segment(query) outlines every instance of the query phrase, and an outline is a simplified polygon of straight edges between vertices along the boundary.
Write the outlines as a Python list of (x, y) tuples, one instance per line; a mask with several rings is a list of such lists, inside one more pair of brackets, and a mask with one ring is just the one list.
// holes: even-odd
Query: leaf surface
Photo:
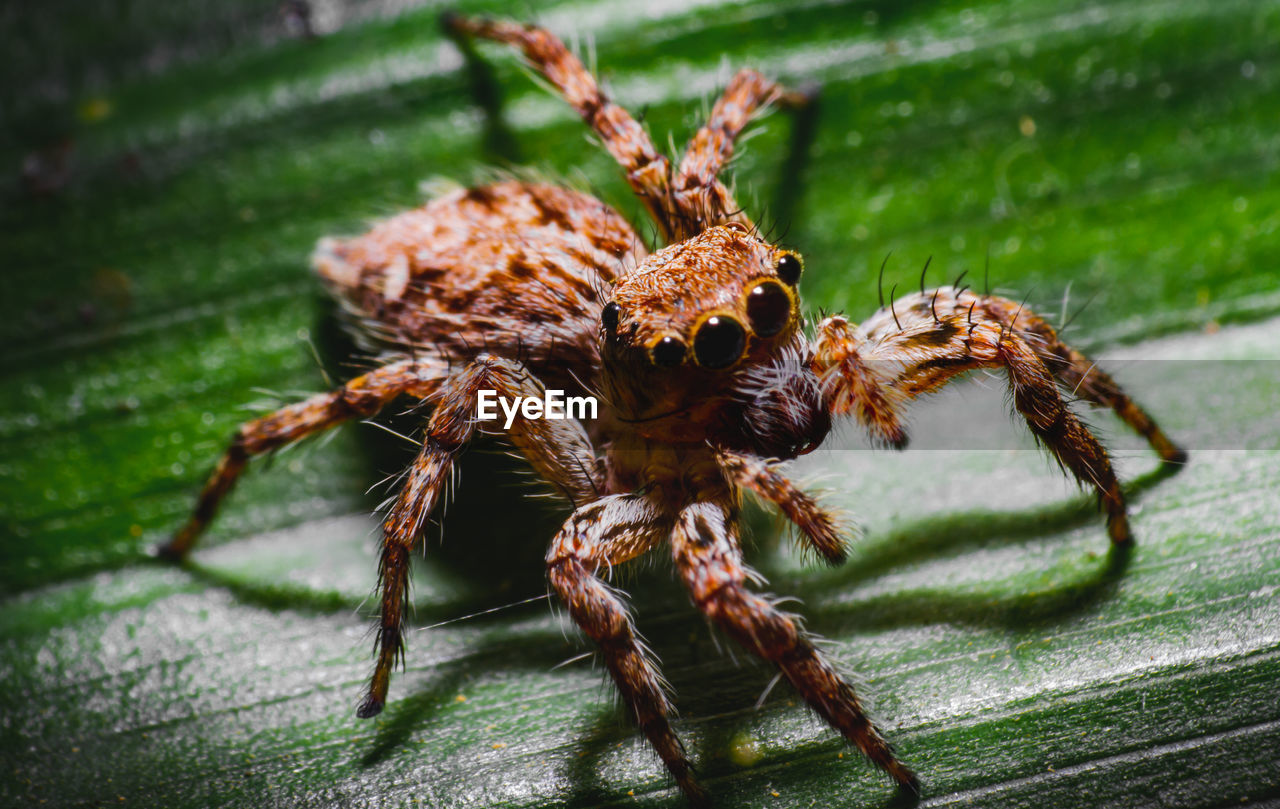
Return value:
[[(491, 444), (469, 454), (441, 536), (417, 567), (407, 665), (377, 721), (357, 721), (353, 709), (367, 672), (380, 480), (404, 468), (413, 448), (371, 425), (356, 424), (255, 465), (186, 569), (152, 564), (146, 551), (181, 523), (229, 432), (252, 412), (324, 388), (360, 362), (306, 266), (314, 241), (420, 202), (423, 179), (474, 180), (489, 166), (525, 166), (590, 187), (638, 222), (639, 207), (602, 150), (584, 147), (582, 125), (498, 48), (480, 47), (502, 99), (486, 113), (460, 56), (438, 33), (433, 8), (379, 2), (327, 4), (316, 39), (295, 38), (273, 6), (182, 1), (149, 6), (100, 3), (71, 16), (57, 3), (24, 11), (1, 90), (6, 166), (71, 143), (68, 182), (49, 196), (28, 196), (17, 179), (3, 192), (0, 421), (0, 804), (553, 806), (680, 805), (659, 763), (633, 731), (578, 635), (544, 598), (541, 553), (563, 512), (535, 500)], [(891, 251), (885, 289), (913, 290), (928, 256), (931, 285), (966, 276), (1072, 323), (1067, 338), (1092, 352), (1193, 452), (1187, 468), (1171, 475), (1107, 413), (1090, 416), (1113, 446), (1134, 506), (1135, 552), (1109, 553), (1101, 518), (1009, 418), (998, 376), (956, 386), (913, 411), (915, 447), (904, 454), (872, 451), (850, 434), (796, 465), (864, 526), (847, 565), (827, 570), (796, 552), (770, 514), (752, 512), (752, 561), (807, 618), (924, 783), (924, 806), (1227, 806), (1280, 798), (1280, 518), (1274, 482), (1280, 475), (1280, 236), (1279, 3), (1202, 0), (1158, 2), (865, 3), (685, 1), (540, 5), (538, 21), (584, 44), (617, 100), (640, 112), (659, 143), (686, 141), (732, 68), (751, 65), (793, 83), (821, 82), (821, 105), (808, 119), (771, 114), (734, 163), (739, 195), (777, 236), (806, 255), (806, 303), (861, 319), (876, 309), (878, 268)], [(618, 572), (681, 707), (678, 727), (709, 786), (725, 806), (881, 806), (895, 801), (886, 781), (759, 667), (712, 634), (661, 563)]]

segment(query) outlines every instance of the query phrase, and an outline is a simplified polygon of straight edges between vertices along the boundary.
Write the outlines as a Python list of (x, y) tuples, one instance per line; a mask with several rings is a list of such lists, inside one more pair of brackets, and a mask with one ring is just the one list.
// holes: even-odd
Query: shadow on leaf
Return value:
[[(814, 596), (833, 595), (902, 567), (945, 556), (957, 556), (970, 550), (1062, 533), (1100, 520), (1088, 500), (1079, 499), (1025, 512), (973, 512), (943, 515), (902, 527), (883, 539), (864, 545), (837, 571), (780, 577), (781, 590)], [(807, 612), (810, 618), (857, 612), (859, 628), (876, 629), (939, 621), (1019, 627), (1050, 623), (1080, 611), (1110, 594), (1130, 562), (1133, 546), (1119, 547), (1108, 545), (1106, 564), (1099, 570), (1083, 573), (1081, 578), (1011, 597), (1001, 592), (958, 593), (945, 587), (884, 596), (845, 604), (829, 604)], [(1179, 470), (1163, 464), (1124, 486), (1129, 497), (1154, 486)], [(1100, 542), (1106, 535), (1099, 529)]]

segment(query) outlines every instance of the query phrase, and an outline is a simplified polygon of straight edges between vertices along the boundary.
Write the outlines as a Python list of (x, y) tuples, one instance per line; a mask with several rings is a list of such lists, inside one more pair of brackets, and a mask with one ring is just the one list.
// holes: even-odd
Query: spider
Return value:
[(1015, 410), (1066, 471), (1097, 493), (1113, 544), (1131, 542), (1125, 499), (1104, 447), (1065, 403), (1061, 389), (1113, 410), (1169, 464), (1186, 458), (1148, 415), (1087, 357), (1063, 343), (1044, 319), (1011, 300), (952, 286), (907, 295), (858, 325), (839, 315), (806, 327), (799, 300), (802, 258), (762, 237), (718, 177), (751, 119), (770, 106), (799, 107), (811, 99), (746, 68), (733, 77), (676, 166), (657, 150), (642, 126), (603, 93), (585, 67), (554, 35), (534, 25), (447, 16), (451, 33), (513, 45), (577, 111), (621, 167), (665, 245), (650, 254), (625, 218), (591, 195), (555, 185), (510, 179), (454, 192), (385, 220), (355, 239), (321, 239), (312, 261), (321, 278), (386, 352), (386, 362), (340, 387), (241, 425), (204, 488), (190, 520), (160, 551), (175, 560), (187, 555), (250, 459), (351, 419), (370, 417), (405, 395), (431, 406), (420, 449), (385, 517), (379, 572), (380, 607), (374, 669), (357, 716), (371, 718), (384, 708), (392, 669), (403, 657), (410, 557), (460, 455), (477, 430), (476, 405), (480, 391), (537, 398), (552, 388), (598, 394), (602, 402), (595, 421), (516, 418), (501, 432), (574, 507), (546, 554), (547, 577), (575, 623), (592, 639), (633, 718), (692, 804), (708, 802), (670, 721), (673, 706), (655, 662), (640, 642), (622, 593), (605, 584), (612, 566), (663, 548), (697, 608), (748, 651), (772, 663), (817, 713), (903, 788), (916, 793), (918, 780), (866, 714), (854, 690), (789, 614), (751, 587), (760, 580), (745, 564), (740, 546), (739, 503), (744, 489), (775, 505), (797, 528), (800, 540), (834, 565), (846, 558), (847, 539), (836, 518), (786, 478), (782, 464), (820, 446), (836, 418), (853, 418), (884, 446), (905, 447), (904, 410), (910, 401), (975, 368), (1004, 369)]

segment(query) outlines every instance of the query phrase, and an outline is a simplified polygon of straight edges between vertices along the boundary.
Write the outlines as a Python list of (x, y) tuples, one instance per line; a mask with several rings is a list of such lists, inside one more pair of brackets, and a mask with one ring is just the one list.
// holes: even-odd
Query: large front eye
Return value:
[(701, 324), (695, 336), (693, 345), (695, 357), (700, 366), (711, 369), (720, 369), (732, 365), (742, 356), (746, 342), (745, 329), (732, 316), (718, 315), (709, 318)]
[(791, 297), (779, 283), (772, 281), (765, 281), (754, 287), (748, 294), (746, 306), (749, 323), (755, 334), (761, 337), (771, 337), (782, 331), (791, 320)]

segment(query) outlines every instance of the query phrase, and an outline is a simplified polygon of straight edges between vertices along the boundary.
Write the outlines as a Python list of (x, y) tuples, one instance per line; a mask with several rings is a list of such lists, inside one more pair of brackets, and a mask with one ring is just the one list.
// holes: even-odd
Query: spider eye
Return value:
[(746, 344), (746, 337), (744, 327), (730, 316), (718, 315), (709, 318), (703, 322), (695, 335), (693, 345), (695, 357), (699, 365), (711, 369), (722, 369), (734, 364), (743, 354)]
[(651, 349), (652, 362), (657, 366), (667, 368), (681, 364), (687, 348), (678, 338), (671, 336), (666, 336), (657, 342)]
[(776, 269), (779, 278), (788, 285), (794, 286), (798, 281), (802, 272), (803, 266), (801, 261), (796, 255), (789, 253), (785, 253), (779, 260)]
[(791, 319), (791, 297), (781, 285), (772, 281), (765, 281), (754, 287), (748, 294), (746, 305), (748, 319), (751, 327), (755, 334), (761, 337), (771, 337), (782, 331)]
[(606, 331), (611, 335), (615, 332), (619, 321), (620, 313), (620, 306), (615, 302), (610, 302), (604, 308), (601, 315), (601, 321)]

